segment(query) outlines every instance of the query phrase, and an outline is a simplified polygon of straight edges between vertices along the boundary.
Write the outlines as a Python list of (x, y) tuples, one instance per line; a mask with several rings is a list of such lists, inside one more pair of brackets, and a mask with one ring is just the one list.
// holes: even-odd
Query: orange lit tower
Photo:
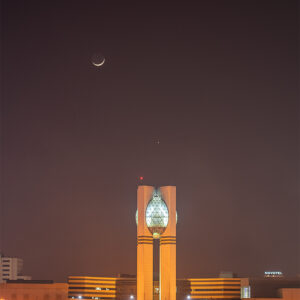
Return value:
[(162, 198), (165, 202), (168, 208), (168, 222), (167, 226), (165, 230), (161, 235), (160, 240), (160, 300), (176, 300), (176, 186), (166, 186), (159, 189), (161, 190)]
[(151, 233), (148, 229), (145, 218), (146, 210), (148, 203), (151, 199), (154, 191), (154, 188), (150, 186), (139, 186), (137, 193), (137, 213), (136, 217), (137, 221), (137, 300), (153, 300), (153, 238)]
[(136, 214), (137, 228), (137, 300), (153, 300), (153, 239), (160, 239), (160, 300), (176, 300), (176, 186), (167, 186), (156, 189), (151, 186), (139, 185), (137, 193), (137, 214)]

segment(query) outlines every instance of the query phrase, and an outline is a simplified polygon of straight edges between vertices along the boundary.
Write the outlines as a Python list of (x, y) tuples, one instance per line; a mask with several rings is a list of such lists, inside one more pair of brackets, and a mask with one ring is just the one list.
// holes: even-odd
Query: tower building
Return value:
[(159, 284), (160, 300), (176, 300), (176, 186), (165, 186), (156, 189), (152, 186), (139, 185), (137, 193), (137, 212), (136, 216), (137, 226), (137, 300), (153, 300), (153, 239), (160, 239), (160, 280)]

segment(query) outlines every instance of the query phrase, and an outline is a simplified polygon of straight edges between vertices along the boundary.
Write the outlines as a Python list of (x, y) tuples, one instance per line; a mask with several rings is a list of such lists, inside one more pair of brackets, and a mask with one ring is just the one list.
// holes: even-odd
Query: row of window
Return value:
[(68, 282), (69, 285), (74, 285), (72, 286), (77, 285), (75, 286), (82, 285), (87, 285), (98, 286), (102, 284), (111, 285), (115, 285), (116, 283), (116, 281), (115, 280), (111, 280), (109, 281), (104, 282), (106, 283), (89, 282), (91, 281), (83, 282), (85, 281), (81, 282)]
[(205, 286), (210, 287), (215, 286), (219, 287), (217, 286), (240, 286), (240, 283), (220, 283), (212, 284), (204, 283), (206, 284), (196, 283), (191, 284), (194, 286)]
[[(200, 299), (202, 300), (204, 300), (219, 299), (214, 297), (216, 296), (209, 294), (200, 294), (202, 295), (197, 294), (195, 295), (189, 295), (188, 294), (187, 299), (198, 299), (200, 298), (198, 298), (200, 296), (201, 298)], [(240, 299), (240, 295), (236, 294), (226, 294), (226, 298), (220, 298), (222, 299), (226, 299), (227, 297), (231, 297), (230, 300), (237, 299), (237, 300)], [(222, 295), (218, 295), (219, 298)], [(193, 297), (198, 297), (196, 298)]]
[(116, 288), (112, 288), (96, 287), (97, 288), (92, 287), (78, 286), (74, 287), (69, 287), (69, 289), (78, 289), (82, 290), (80, 289), (93, 290), (116, 290)]
[(115, 300), (115, 298), (107, 297), (84, 297), (80, 296), (76, 297), (73, 296), (68, 298), (75, 299), (93, 299), (97, 300), (106, 299)]
[(240, 289), (193, 289), (191, 290), (192, 292), (197, 291), (238, 291), (239, 293)]
[[(30, 298), (29, 295), (30, 294), (24, 294), (23, 297), (20, 295), (15, 294), (11, 294), (11, 299), (15, 300), (19, 299), (28, 300)], [(49, 298), (54, 299), (54, 297), (47, 294), (46, 293), (43, 297), (43, 300), (48, 300), (51, 299)], [(62, 300), (62, 295), (58, 294), (55, 295), (55, 300)]]
[[(107, 290), (103, 290), (95, 292), (94, 290), (86, 291), (84, 292), (83, 290), (82, 293), (87, 294), (85, 293), (92, 294), (103, 294), (104, 292), (104, 295), (106, 291), (116, 291), (116, 289), (105, 289)], [(69, 291), (69, 293), (67, 294), (72, 295), (77, 295), (81, 292), (75, 291)]]
[[(88, 295), (93, 294), (98, 296), (94, 296), (96, 297), (100, 297), (108, 295), (111, 295), (111, 293), (107, 293), (103, 292), (96, 293), (92, 292), (83, 292), (82, 295), (77, 292), (78, 293), (73, 292), (69, 292), (68, 295), (69, 299), (70, 297), (74, 297), (76, 299), (81, 299)], [(112, 294), (116, 294), (114, 293), (112, 293)]]

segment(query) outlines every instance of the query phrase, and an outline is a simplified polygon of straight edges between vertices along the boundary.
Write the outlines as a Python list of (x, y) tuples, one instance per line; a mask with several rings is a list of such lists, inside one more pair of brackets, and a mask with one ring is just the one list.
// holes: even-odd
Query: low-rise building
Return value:
[(15, 257), (8, 257), (0, 255), (0, 282), (4, 282), (8, 280), (20, 280), (18, 279), (25, 280), (31, 280), (31, 276), (26, 276), (22, 274), (23, 270), (23, 261), (21, 258)]
[[(118, 277), (69, 276), (68, 283), (53, 283), (53, 281), (25, 280), (9, 280), (5, 283), (0, 284), (0, 299), (11, 300), (82, 300), (86, 299), (91, 300), (113, 299), (122, 300), (136, 300), (136, 277), (131, 275), (122, 274)], [(221, 300), (235, 299), (264, 300), (300, 300), (300, 282), (298, 278), (292, 279), (236, 278), (190, 278), (186, 279), (177, 279), (177, 300), (201, 299), (210, 300), (216, 299)], [(158, 279), (153, 281), (153, 300), (159, 300), (160, 288)]]
[(281, 298), (284, 299), (290, 299), (294, 300), (292, 296), (297, 294), (298, 295), (295, 300), (300, 300), (300, 278), (293, 278), (271, 277), (264, 278), (258, 277), (260, 278), (241, 278), (241, 299), (267, 299), (269, 300)]
[(187, 279), (177, 279), (177, 299), (231, 299), (240, 299), (241, 287), (241, 282), (240, 278), (192, 278)]
[[(90, 299), (94, 300), (105, 299), (117, 299), (121, 300), (130, 299), (136, 299), (136, 278), (131, 276), (125, 277), (110, 278), (106, 277), (70, 276), (68, 280), (69, 287), (68, 298), (71, 299)], [(240, 295), (241, 291), (239, 278), (195, 278), (191, 279), (177, 279), (177, 300), (198, 299), (240, 299)], [(159, 282), (154, 280), (153, 285), (153, 300), (159, 300)]]
[(68, 284), (64, 283), (53, 283), (52, 281), (22, 280), (12, 280), (14, 281), (9, 281), (5, 283), (0, 283), (0, 298), (7, 300), (68, 300)]

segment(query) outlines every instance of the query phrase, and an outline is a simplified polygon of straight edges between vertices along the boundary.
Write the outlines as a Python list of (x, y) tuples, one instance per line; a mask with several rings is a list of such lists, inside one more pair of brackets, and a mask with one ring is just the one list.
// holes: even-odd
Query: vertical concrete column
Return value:
[(153, 300), (153, 239), (152, 235), (148, 229), (145, 216), (147, 206), (153, 195), (154, 187), (150, 186), (139, 186), (137, 192), (137, 204), (138, 214), (137, 237), (137, 300)]
[(166, 186), (160, 188), (161, 193), (164, 200), (168, 208), (169, 218), (167, 227), (165, 231), (160, 238), (160, 300), (176, 300), (176, 186)]

